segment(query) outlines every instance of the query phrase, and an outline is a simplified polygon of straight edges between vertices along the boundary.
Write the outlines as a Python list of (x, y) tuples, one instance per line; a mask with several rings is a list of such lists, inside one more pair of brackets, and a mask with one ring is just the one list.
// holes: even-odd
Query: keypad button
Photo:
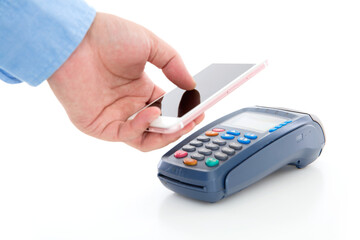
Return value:
[(227, 134), (223, 134), (222, 136), (221, 134), (221, 138), (226, 140), (230, 140), (234, 139), (234, 135)]
[(251, 133), (247, 133), (243, 136), (245, 137), (252, 140), (257, 139), (257, 135)]
[(201, 136), (197, 137), (197, 140), (202, 142), (206, 142), (210, 141), (210, 138), (205, 136)]
[(269, 132), (273, 132), (277, 130), (277, 128), (273, 128), (269, 129)]
[(212, 154), (212, 151), (208, 149), (204, 148), (200, 148), (199, 150), (198, 148), (198, 153), (202, 154), (206, 156), (208, 156)]
[(277, 128), (278, 129), (282, 127), (282, 125), (280, 124), (276, 126), (273, 128)]
[(187, 156), (189, 154), (187, 152), (182, 150), (179, 150), (175, 152), (174, 155), (176, 158), (182, 158)]
[(227, 147), (223, 147), (221, 150), (222, 152), (228, 154), (229, 155), (233, 155), (235, 152), (235, 150), (231, 148)]
[(240, 134), (240, 132), (236, 130), (230, 130), (225, 133), (232, 135), (237, 136), (241, 135)]
[(229, 144), (229, 147), (235, 150), (241, 150), (243, 146), (241, 144), (234, 142), (233, 142)]
[(214, 158), (208, 158), (205, 160), (205, 164), (209, 167), (214, 167), (218, 165), (219, 165), (219, 160), (218, 160)]
[(196, 147), (200, 147), (204, 144), (202, 142), (195, 140), (194, 140), (189, 143), (189, 144)]
[(216, 128), (212, 129), (212, 131), (217, 132), (221, 132), (225, 131), (225, 129), (219, 128)]
[(213, 143), (209, 143), (205, 145), (205, 148), (212, 150), (218, 150), (219, 148), (219, 146)]
[(224, 161), (225, 160), (227, 160), (228, 156), (228, 155), (222, 152), (216, 152), (214, 155), (216, 159)]
[(193, 153), (192, 155), (191, 153), (191, 158), (194, 159), (198, 160), (199, 161), (204, 160), (204, 155), (197, 153)]
[(196, 150), (197, 149), (193, 146), (189, 145), (184, 145), (186, 146), (182, 147), (182, 151), (183, 150), (187, 152), (192, 152)]
[(216, 144), (220, 146), (222, 146), (226, 144), (226, 141), (219, 139), (215, 139), (212, 141), (215, 145)]
[(240, 143), (245, 144), (249, 144), (251, 142), (250, 139), (244, 137), (240, 137), (236, 140)]
[(288, 120), (288, 121), (283, 122), (287, 124), (292, 122), (292, 120)]
[(218, 132), (210, 131), (206, 131), (205, 134), (207, 136), (217, 136), (219, 133)]
[(285, 123), (281, 123), (278, 125), (284, 126), (288, 124), (284, 122)]
[(183, 161), (184, 164), (189, 166), (193, 166), (197, 165), (197, 160), (190, 158), (185, 158)]

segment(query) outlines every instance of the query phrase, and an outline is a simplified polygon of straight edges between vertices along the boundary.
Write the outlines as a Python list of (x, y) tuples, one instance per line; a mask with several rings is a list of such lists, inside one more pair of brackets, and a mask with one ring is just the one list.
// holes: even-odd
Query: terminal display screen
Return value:
[(274, 115), (267, 114), (263, 113), (249, 112), (244, 112), (224, 122), (222, 125), (244, 129), (251, 130), (262, 133), (267, 131), (277, 125), (289, 119)]

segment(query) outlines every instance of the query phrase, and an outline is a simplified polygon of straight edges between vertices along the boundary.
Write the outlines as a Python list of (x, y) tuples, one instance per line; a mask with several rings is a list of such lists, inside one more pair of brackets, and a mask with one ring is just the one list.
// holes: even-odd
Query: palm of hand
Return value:
[(103, 14), (98, 14), (85, 38), (68, 60), (50, 77), (48, 81), (52, 89), (66, 110), (71, 120), (81, 131), (98, 138), (111, 141), (122, 141), (143, 151), (159, 148), (166, 145), (192, 129), (195, 125), (201, 121), (203, 116), (200, 117), (180, 131), (172, 134), (161, 134), (144, 132), (150, 122), (157, 118), (160, 113), (158, 108), (149, 108), (141, 112), (132, 121), (126, 121), (130, 116), (152, 101), (165, 93), (149, 79), (143, 71), (147, 60), (161, 68), (167, 77), (180, 87), (191, 90), (194, 86), (194, 82), (187, 72), (178, 54), (163, 41), (147, 30), (140, 26), (114, 16)]

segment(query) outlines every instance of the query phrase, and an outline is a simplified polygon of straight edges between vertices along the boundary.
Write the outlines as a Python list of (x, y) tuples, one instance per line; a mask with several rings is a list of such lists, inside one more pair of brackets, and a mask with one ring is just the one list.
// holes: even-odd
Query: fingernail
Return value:
[(195, 89), (197, 85), (197, 84), (194, 80), (193, 89)]

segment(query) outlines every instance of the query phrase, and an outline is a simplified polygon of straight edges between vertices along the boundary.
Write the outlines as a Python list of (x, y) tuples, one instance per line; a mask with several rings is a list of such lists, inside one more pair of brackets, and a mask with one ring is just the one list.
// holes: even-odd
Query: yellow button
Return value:
[(216, 136), (220, 133), (212, 131), (208, 131), (204, 134), (207, 136)]
[(193, 166), (197, 164), (197, 160), (190, 158), (185, 158), (183, 161), (184, 164), (186, 165)]

